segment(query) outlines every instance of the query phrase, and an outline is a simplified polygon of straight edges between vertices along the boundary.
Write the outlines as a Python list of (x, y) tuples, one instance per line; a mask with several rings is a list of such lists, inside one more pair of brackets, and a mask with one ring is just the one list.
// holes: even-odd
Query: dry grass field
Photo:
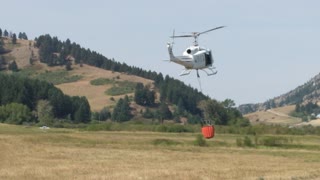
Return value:
[[(236, 135), (217, 134), (215, 138), (207, 141), (209, 147), (200, 147), (193, 145), (196, 134), (186, 133), (124, 132), (95, 132), (61, 129), (42, 130), (35, 127), (28, 127), (0, 124), (0, 179), (109, 179), (191, 179), (298, 179), (320, 179), (320, 154), (319, 147), (315, 149), (292, 148), (288, 149), (280, 148), (242, 148), (235, 145)], [(319, 146), (320, 138), (315, 136), (291, 136), (294, 140), (300, 144), (314, 146)], [(172, 143), (154, 143), (157, 141), (170, 142)]]

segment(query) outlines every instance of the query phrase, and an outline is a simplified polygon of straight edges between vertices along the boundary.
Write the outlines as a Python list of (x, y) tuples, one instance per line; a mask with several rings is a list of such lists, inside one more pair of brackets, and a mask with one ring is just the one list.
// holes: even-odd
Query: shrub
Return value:
[(30, 109), (25, 105), (17, 103), (12, 103), (2, 106), (0, 106), (0, 122), (3, 122), (11, 124), (16, 124), (18, 125), (27, 122), (31, 122), (32, 120), (32, 115)]
[(168, 130), (167, 126), (163, 125), (158, 125), (160, 126), (157, 126), (155, 130), (158, 132), (167, 132), (167, 128)]
[(243, 145), (243, 141), (242, 138), (237, 138), (236, 141), (236, 145), (240, 147), (244, 146)]
[(206, 141), (201, 134), (198, 134), (196, 137), (195, 142), (194, 140), (194, 145), (197, 146), (203, 147), (208, 146)]
[(190, 130), (185, 127), (186, 126), (180, 125), (170, 125), (168, 128), (167, 132), (190, 132)]
[(236, 145), (240, 147), (252, 147), (254, 146), (252, 142), (251, 138), (250, 138), (247, 136), (243, 137), (245, 138), (237, 138), (236, 141)]
[(285, 137), (271, 136), (267, 137), (265, 137), (259, 140), (259, 144), (261, 145), (268, 146), (280, 146), (288, 143), (289, 141), (289, 139)]
[(101, 85), (113, 84), (115, 81), (113, 79), (101, 78), (96, 78), (98, 79), (91, 80), (90, 83), (92, 85), (98, 86)]
[(253, 146), (252, 141), (248, 136), (245, 136), (243, 141), (245, 146), (250, 147), (252, 147)]
[(194, 129), (193, 131), (192, 127), (181, 125), (169, 124), (171, 125), (160, 125), (156, 127), (156, 131), (161, 132), (173, 132), (177, 133), (188, 132), (194, 132)]
[(132, 93), (134, 92), (134, 88), (127, 86), (115, 86), (111, 87), (112, 88), (106, 90), (105, 93), (105, 94), (109, 95), (114, 96), (122, 95)]
[(110, 131), (112, 128), (112, 123), (94, 123), (96, 124), (91, 124), (86, 127), (86, 130), (91, 131)]

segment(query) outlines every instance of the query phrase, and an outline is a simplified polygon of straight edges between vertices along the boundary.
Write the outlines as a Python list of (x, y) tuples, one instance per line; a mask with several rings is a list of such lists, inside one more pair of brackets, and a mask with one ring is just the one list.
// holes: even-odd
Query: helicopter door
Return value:
[(205, 65), (208, 66), (212, 65), (212, 58), (211, 51), (207, 51), (205, 54)]

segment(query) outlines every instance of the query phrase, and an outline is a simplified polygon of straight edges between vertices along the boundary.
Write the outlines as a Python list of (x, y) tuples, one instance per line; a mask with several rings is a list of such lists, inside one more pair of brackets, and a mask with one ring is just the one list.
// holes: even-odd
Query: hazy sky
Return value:
[[(16, 33), (25, 31), (30, 40), (43, 34), (48, 34), (55, 36), (64, 41), (68, 38), (84, 47), (98, 52), (109, 58), (135, 66), (169, 75), (195, 87), (200, 88), (194, 71), (188, 76), (179, 77), (178, 74), (183, 70), (182, 66), (162, 61), (168, 58), (166, 45), (173, 30), (178, 34), (183, 32), (202, 31), (223, 25), (228, 27), (200, 36), (199, 42), (201, 46), (212, 49), (218, 74), (214, 76), (207, 77), (203, 72), (200, 73), (203, 93), (218, 100), (229, 98), (233, 99), (237, 104), (261, 102), (287, 92), (304, 83), (314, 76), (319, 73), (320, 65), (320, 1), (314, 0), (240, 0), (207, 0), (203, 1), (199, 0), (163, 0), (159, 1), (141, 0), (117, 0), (113, 1), (93, 0), (30, 0), (26, 1), (16, 0), (1, 1), (1, 15), (0, 28), (9, 30)], [(176, 39), (174, 49), (175, 55), (181, 55), (182, 51), (192, 44), (192, 39)]]

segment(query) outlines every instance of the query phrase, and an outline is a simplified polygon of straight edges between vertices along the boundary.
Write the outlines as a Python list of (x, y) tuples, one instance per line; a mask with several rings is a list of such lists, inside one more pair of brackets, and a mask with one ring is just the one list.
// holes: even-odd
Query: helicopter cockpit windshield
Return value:
[(212, 65), (213, 61), (212, 57), (211, 50), (208, 50), (205, 54), (205, 62), (206, 66), (208, 66)]

